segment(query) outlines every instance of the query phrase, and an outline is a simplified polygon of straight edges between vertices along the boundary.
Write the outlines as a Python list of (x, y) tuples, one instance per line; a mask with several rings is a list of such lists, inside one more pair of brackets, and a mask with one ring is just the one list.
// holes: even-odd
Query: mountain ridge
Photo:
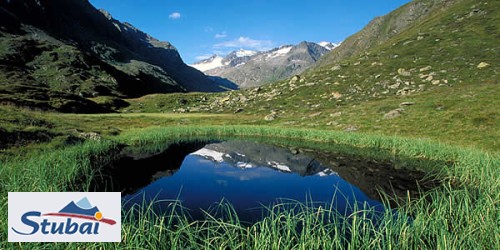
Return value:
[(427, 0), (425, 1), (412, 1), (385, 15), (376, 17), (370, 21), (367, 25), (360, 30), (343, 41), (336, 50), (329, 53), (320, 59), (318, 63), (311, 68), (317, 68), (327, 64), (335, 63), (353, 56), (359, 55), (368, 50), (383, 43), (393, 37), (399, 34), (416, 23), (423, 20), (430, 15), (436, 10), (445, 8), (459, 0)]
[[(168, 42), (162, 42), (141, 31), (128, 23), (123, 23), (113, 18), (108, 12), (96, 9), (86, 0), (31, 0), (27, 1), (0, 1), (0, 67), (0, 90), (4, 95), (0, 96), (1, 102), (13, 102), (20, 106), (32, 106), (32, 99), (46, 103), (37, 107), (61, 110), (46, 100), (39, 100), (37, 96), (40, 88), (59, 96), (71, 96), (72, 99), (84, 102), (83, 98), (107, 95), (119, 97), (138, 97), (146, 94), (199, 91), (217, 92), (227, 90), (202, 73), (186, 65), (182, 60), (175, 47)], [(33, 93), (29, 98), (22, 100), (10, 96), (12, 86), (20, 86), (24, 88), (30, 88)], [(68, 99), (60, 98), (56, 102), (67, 102)]]
[(217, 55), (212, 55), (210, 58), (202, 60), (191, 65), (189, 65), (200, 70), (211, 76), (216, 76), (224, 78), (235, 83), (241, 88), (245, 88), (259, 86), (275, 80), (282, 79), (294, 75), (302, 73), (308, 67), (315, 63), (320, 57), (338, 46), (339, 45), (329, 42), (314, 43), (304, 41), (296, 45), (285, 45), (266, 51), (258, 51), (238, 50), (230, 53), (224, 57)]

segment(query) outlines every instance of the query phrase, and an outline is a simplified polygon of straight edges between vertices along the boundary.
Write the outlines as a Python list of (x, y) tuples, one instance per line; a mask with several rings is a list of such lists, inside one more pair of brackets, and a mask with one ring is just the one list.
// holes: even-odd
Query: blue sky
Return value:
[(112, 14), (114, 18), (124, 22), (128, 22), (145, 32), (160, 40), (171, 42), (178, 50), (185, 62), (192, 63), (202, 58), (215, 53), (223, 55), (231, 51), (239, 49), (264, 50), (287, 44), (296, 44), (302, 41), (318, 42), (323, 41), (340, 42), (359, 30), (375, 17), (384, 15), (411, 0), (402, 0), (377, 1), (371, 0), (309, 0), (169, 0), (89, 0), (97, 8), (103, 8)]

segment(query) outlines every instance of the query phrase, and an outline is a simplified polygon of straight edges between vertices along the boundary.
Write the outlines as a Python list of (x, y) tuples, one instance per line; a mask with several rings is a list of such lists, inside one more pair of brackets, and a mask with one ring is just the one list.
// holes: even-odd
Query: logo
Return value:
[(121, 197), (120, 193), (14, 193), (10, 192), (8, 197), (9, 229), (8, 234), (9, 242), (117, 242), (121, 241)]

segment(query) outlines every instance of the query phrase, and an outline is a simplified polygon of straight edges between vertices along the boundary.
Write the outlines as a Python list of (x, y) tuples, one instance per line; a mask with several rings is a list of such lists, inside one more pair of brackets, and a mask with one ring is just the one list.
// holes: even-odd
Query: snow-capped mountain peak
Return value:
[(254, 87), (301, 73), (316, 62), (322, 55), (326, 54), (338, 46), (338, 44), (329, 42), (323, 42), (317, 43), (304, 41), (294, 45), (285, 45), (266, 51), (257, 51), (241, 49), (232, 52), (223, 57), (218, 56), (212, 57), (206, 60), (190, 65), (211, 76), (217, 77), (221, 82), (230, 81), (242, 88)]
[(258, 53), (257, 51), (249, 50), (248, 50), (241, 49), (237, 51), (236, 50), (235, 55), (238, 57), (252, 56)]
[(196, 63), (191, 65), (190, 66), (197, 69), (201, 71), (205, 71), (220, 67), (225, 66), (225, 65), (223, 62), (224, 58), (220, 56), (216, 55), (214, 55), (209, 58)]
[(322, 41), (317, 44), (323, 47), (328, 50), (332, 50), (339, 46), (340, 44), (330, 42)]
[(272, 58), (282, 56), (284, 56), (290, 52), (293, 47), (292, 45), (283, 45), (285, 46), (281, 46), (279, 49), (270, 51), (270, 53), (268, 53), (267, 58)]

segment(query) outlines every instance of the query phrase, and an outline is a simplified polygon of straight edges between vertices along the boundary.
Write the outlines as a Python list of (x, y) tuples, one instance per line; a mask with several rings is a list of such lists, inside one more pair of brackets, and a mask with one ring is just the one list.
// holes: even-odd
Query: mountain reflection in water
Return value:
[[(241, 220), (252, 221), (258, 220), (263, 214), (262, 206), (268, 206), (284, 200), (291, 200), (303, 202), (313, 201), (322, 204), (332, 203), (340, 214), (350, 213), (354, 204), (362, 207), (366, 205), (382, 212), (383, 206), (377, 201), (372, 200), (357, 188), (344, 180), (335, 172), (309, 156), (284, 148), (247, 141), (224, 141), (226, 142), (208, 144), (201, 148), (187, 155), (178, 169), (173, 171), (160, 171), (152, 176), (150, 184), (124, 196), (123, 200), (125, 208), (129, 208), (135, 204), (147, 203), (156, 200), (170, 200), (179, 199), (184, 207), (188, 208), (192, 217), (196, 219), (203, 219), (203, 214), (201, 210), (207, 210), (216, 203), (225, 200), (231, 203)], [(166, 165), (165, 169), (173, 169), (167, 160), (156, 164)], [(159, 179), (158, 173), (169, 173)]]

